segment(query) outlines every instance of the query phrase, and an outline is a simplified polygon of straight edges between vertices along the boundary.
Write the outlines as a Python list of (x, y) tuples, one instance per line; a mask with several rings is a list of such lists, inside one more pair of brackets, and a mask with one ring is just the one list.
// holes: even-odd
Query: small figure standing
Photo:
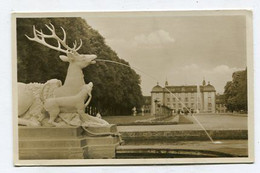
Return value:
[(96, 115), (96, 117), (102, 119), (102, 117), (100, 113), (98, 112)]
[(136, 108), (135, 106), (132, 110), (133, 112), (133, 116), (136, 116)]
[(144, 115), (144, 107), (141, 108), (142, 114), (143, 117)]

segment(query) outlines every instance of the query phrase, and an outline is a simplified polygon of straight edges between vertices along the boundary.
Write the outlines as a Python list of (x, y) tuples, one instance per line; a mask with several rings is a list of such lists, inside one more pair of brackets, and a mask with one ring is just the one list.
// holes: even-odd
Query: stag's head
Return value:
[(96, 55), (84, 54), (78, 54), (77, 52), (75, 53), (67, 53), (66, 57), (65, 55), (60, 55), (60, 59), (65, 62), (68, 62), (72, 64), (77, 66), (82, 69), (86, 67), (91, 64), (95, 64), (96, 62), (95, 60), (97, 56)]
[[(82, 44), (82, 40), (80, 38), (80, 44), (78, 45), (76, 40), (73, 44), (73, 47), (69, 47), (66, 43), (66, 34), (65, 30), (61, 27), (64, 36), (63, 39), (60, 38), (56, 35), (55, 28), (50, 22), (50, 27), (49, 25), (45, 25), (51, 32), (52, 33), (48, 35), (43, 33), (41, 29), (41, 31), (35, 29), (35, 26), (33, 26), (33, 31), (34, 37), (30, 37), (26, 35), (25, 35), (29, 40), (38, 42), (39, 43), (52, 49), (65, 53), (67, 55), (60, 55), (60, 59), (65, 62), (69, 62), (69, 63), (77, 66), (82, 69), (86, 67), (91, 64), (95, 64), (96, 62), (95, 60), (97, 56), (92, 54), (79, 54), (77, 51), (81, 48)], [(45, 39), (54, 39), (56, 40), (58, 45), (56, 46), (46, 43)]]

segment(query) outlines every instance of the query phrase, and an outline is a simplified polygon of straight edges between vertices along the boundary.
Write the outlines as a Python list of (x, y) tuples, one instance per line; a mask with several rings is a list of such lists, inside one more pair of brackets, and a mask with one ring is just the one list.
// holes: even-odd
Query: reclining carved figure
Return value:
[(45, 114), (43, 112), (43, 103), (47, 98), (51, 98), (55, 96), (53, 96), (53, 91), (57, 88), (61, 87), (62, 84), (60, 80), (54, 79), (52, 79), (47, 81), (47, 82), (43, 84), (39, 83), (32, 83), (26, 84), (22, 83), (18, 83), (18, 123), (19, 125), (30, 126), (41, 126), (41, 121), (45, 118)]
[[(85, 109), (88, 105), (89, 104), (92, 97), (91, 92), (93, 87), (93, 83), (91, 81), (90, 83), (83, 85), (79, 93), (73, 96), (67, 96), (55, 98), (50, 98), (45, 100), (44, 106), (45, 110), (49, 113), (50, 116), (49, 123), (54, 125), (58, 125), (59, 124), (55, 123), (55, 119), (58, 117), (59, 113), (71, 111), (72, 113), (77, 112), (80, 116), (81, 118), (85, 113)], [(85, 104), (85, 102), (87, 99), (88, 97), (88, 100)]]

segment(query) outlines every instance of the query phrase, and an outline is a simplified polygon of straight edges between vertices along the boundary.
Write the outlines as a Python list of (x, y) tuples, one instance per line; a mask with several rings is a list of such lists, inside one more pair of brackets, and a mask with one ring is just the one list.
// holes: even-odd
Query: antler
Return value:
[[(59, 38), (56, 34), (55, 32), (55, 28), (50, 22), (50, 26), (46, 25), (45, 26), (51, 31), (51, 35), (47, 35), (42, 32), (42, 30), (40, 31), (36, 30), (34, 24), (33, 27), (33, 32), (34, 36), (35, 37), (31, 38), (25, 34), (25, 35), (29, 40), (34, 41), (35, 41), (48, 47), (55, 50), (60, 51), (64, 53), (73, 52), (77, 52), (80, 48), (82, 45), (82, 41), (80, 38), (80, 44), (77, 48), (77, 43), (76, 39), (75, 42), (73, 44), (73, 48), (70, 48), (66, 43), (66, 33), (62, 26), (61, 28), (64, 36), (63, 39)], [(57, 40), (58, 46), (56, 47), (47, 43), (46, 44), (45, 38), (55, 38), (53, 39)], [(62, 49), (61, 45), (65, 48), (67, 49)]]

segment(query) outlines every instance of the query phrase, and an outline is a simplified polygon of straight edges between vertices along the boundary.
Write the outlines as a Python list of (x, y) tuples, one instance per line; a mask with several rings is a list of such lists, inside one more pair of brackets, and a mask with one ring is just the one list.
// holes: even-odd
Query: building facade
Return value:
[(154, 87), (153, 88), (151, 92), (151, 115), (155, 115), (161, 105), (166, 106), (171, 109), (175, 112), (187, 108), (190, 110), (201, 112), (210, 113), (215, 113), (216, 109), (216, 91), (214, 87), (208, 82), (207, 86), (205, 80), (203, 80), (202, 85), (198, 86), (194, 85), (184, 86), (169, 86), (167, 81), (166, 80), (165, 85), (166, 86), (162, 87), (158, 84)]

